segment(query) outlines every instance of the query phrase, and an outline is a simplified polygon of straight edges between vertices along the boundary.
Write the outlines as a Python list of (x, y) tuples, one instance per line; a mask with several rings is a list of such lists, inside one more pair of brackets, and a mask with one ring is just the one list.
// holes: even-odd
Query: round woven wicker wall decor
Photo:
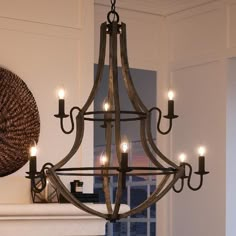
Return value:
[(27, 86), (17, 75), (6, 69), (0, 67), (0, 177), (12, 174), (19, 169), (25, 164), (27, 163), (29, 155), (29, 148), (34, 142), (38, 142), (40, 127), (39, 112), (34, 98)]

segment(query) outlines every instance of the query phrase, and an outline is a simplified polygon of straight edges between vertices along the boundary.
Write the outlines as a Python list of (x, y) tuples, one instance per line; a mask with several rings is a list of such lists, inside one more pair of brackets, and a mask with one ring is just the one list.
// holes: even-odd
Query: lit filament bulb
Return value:
[(64, 89), (59, 89), (58, 94), (59, 99), (64, 99), (65, 95), (65, 93)]
[(100, 164), (103, 166), (105, 166), (107, 162), (107, 159), (106, 155), (101, 155), (100, 160)]
[(183, 163), (186, 161), (186, 154), (185, 153), (181, 153), (179, 157), (180, 162)]
[(106, 101), (103, 105), (103, 107), (104, 111), (108, 111), (110, 107), (109, 103), (107, 102)]
[(174, 93), (171, 89), (168, 93), (168, 96), (169, 100), (173, 100), (174, 98)]
[(200, 156), (204, 156), (206, 152), (206, 151), (205, 147), (201, 146), (200, 148), (199, 146), (198, 152)]
[(129, 146), (128, 147), (128, 142), (122, 142), (121, 147), (121, 149), (123, 153), (127, 153)]
[(37, 155), (37, 147), (36, 146), (32, 146), (30, 149), (30, 156), (32, 157)]

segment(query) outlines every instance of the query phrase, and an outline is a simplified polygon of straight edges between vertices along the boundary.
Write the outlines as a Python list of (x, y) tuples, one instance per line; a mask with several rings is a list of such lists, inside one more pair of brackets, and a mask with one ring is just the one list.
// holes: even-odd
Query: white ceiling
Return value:
[[(118, 8), (133, 9), (131, 10), (146, 12), (161, 15), (167, 15), (171, 14), (191, 8), (205, 4), (217, 1), (219, 0), (118, 0), (116, 1), (116, 5)], [(95, 0), (95, 3), (101, 5), (106, 5), (110, 6), (110, 0)]]

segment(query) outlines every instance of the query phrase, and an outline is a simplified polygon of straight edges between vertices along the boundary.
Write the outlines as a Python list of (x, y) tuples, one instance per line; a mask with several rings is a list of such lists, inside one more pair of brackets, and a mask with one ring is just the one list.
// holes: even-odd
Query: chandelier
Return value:
[[(200, 182), (198, 186), (192, 186), (191, 182), (192, 174), (192, 166), (186, 162), (184, 154), (181, 155), (181, 161), (179, 165), (175, 163), (161, 152), (153, 138), (151, 133), (152, 113), (157, 111), (157, 131), (162, 135), (166, 135), (171, 131), (173, 120), (178, 117), (174, 112), (174, 107), (173, 92), (169, 90), (168, 111), (168, 115), (162, 116), (162, 111), (157, 107), (147, 108), (140, 98), (136, 90), (130, 74), (127, 52), (126, 23), (119, 23), (119, 16), (115, 9), (116, 0), (111, 0), (111, 9), (107, 15), (107, 22), (102, 23), (100, 29), (100, 46), (97, 72), (94, 84), (86, 102), (82, 108), (78, 107), (73, 107), (67, 115), (65, 111), (64, 90), (59, 91), (59, 112), (55, 115), (60, 121), (60, 125), (61, 129), (65, 134), (69, 134), (75, 131), (75, 138), (73, 146), (67, 155), (60, 161), (56, 164), (47, 163), (42, 167), (41, 171), (37, 171), (35, 154), (31, 155), (29, 177), (31, 181), (32, 192), (41, 192), (46, 186), (46, 178), (48, 177), (53, 184), (64, 198), (69, 202), (88, 213), (101, 217), (112, 222), (141, 212), (164, 197), (171, 188), (178, 193), (182, 191), (185, 183), (193, 191), (199, 190), (202, 186), (203, 182), (203, 176), (209, 173), (205, 169), (204, 147), (199, 147), (199, 169), (195, 174), (200, 176)], [(104, 153), (101, 157), (101, 167), (86, 167), (64, 168), (64, 165), (69, 162), (78, 150), (82, 142), (85, 129), (85, 121), (100, 122), (104, 133), (106, 142)], [(107, 213), (100, 212), (85, 204), (76, 198), (65, 186), (60, 178), (61, 175), (88, 176), (100, 176), (103, 183), (103, 188)], [(161, 176), (161, 180), (158, 184), (156, 188), (146, 200), (136, 207), (125, 212), (120, 212), (121, 200), (126, 187), (126, 176), (149, 176), (151, 175)], [(130, 166), (128, 159), (128, 144), (127, 140), (122, 140), (121, 127), (122, 122), (132, 122), (139, 122), (141, 144), (146, 156), (152, 162), (152, 167), (139, 166)], [(94, 100), (96, 94), (100, 87), (103, 76), (106, 50), (107, 38), (109, 39), (109, 68), (108, 91), (107, 97), (102, 110), (88, 111)], [(122, 76), (128, 96), (133, 108), (132, 110), (122, 110), (120, 105), (118, 79), (118, 68), (117, 64), (118, 50), (118, 38), (120, 43), (120, 55), (122, 72)], [(110, 176), (117, 176), (117, 187), (114, 203), (112, 202), (110, 192)], [(113, 133), (115, 137), (115, 150), (118, 166), (113, 166), (111, 161), (112, 149), (112, 137)], [(169, 121), (169, 127), (166, 131), (162, 131), (160, 127), (162, 117)], [(71, 120), (71, 130), (65, 130), (63, 121), (68, 118)], [(73, 116), (74, 110), (79, 112), (74, 120)]]

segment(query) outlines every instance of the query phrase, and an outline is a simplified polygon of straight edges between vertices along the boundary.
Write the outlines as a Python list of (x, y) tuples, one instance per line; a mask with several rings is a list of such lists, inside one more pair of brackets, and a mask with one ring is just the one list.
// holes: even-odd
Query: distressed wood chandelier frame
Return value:
[[(64, 113), (64, 107), (60, 109), (60, 106), (64, 106), (64, 101), (59, 101), (59, 113), (55, 116), (60, 119), (60, 124), (62, 131), (66, 134), (70, 134), (75, 130), (76, 134), (74, 143), (70, 151), (61, 161), (54, 165), (50, 164), (37, 173), (28, 173), (31, 180), (32, 191), (40, 192), (34, 182), (36, 178), (41, 180), (44, 184), (41, 186), (45, 187), (45, 179), (47, 175), (57, 189), (68, 201), (84, 211), (108, 220), (112, 222), (139, 213), (158, 201), (172, 188), (175, 192), (182, 192), (186, 178), (189, 189), (196, 190), (201, 188), (203, 181), (203, 176), (209, 173), (202, 167), (195, 173), (200, 176), (200, 181), (199, 186), (195, 187), (191, 186), (192, 168), (190, 164), (183, 162), (179, 165), (176, 164), (163, 154), (157, 146), (152, 136), (151, 129), (151, 115), (153, 111), (158, 112), (157, 131), (164, 136), (172, 130), (172, 121), (179, 116), (174, 114), (174, 103), (169, 104), (168, 114), (163, 117), (169, 120), (169, 127), (166, 131), (162, 131), (160, 127), (162, 115), (162, 111), (157, 107), (149, 109), (145, 106), (137, 93), (130, 74), (127, 52), (126, 23), (119, 23), (119, 16), (115, 9), (115, 1), (113, 0), (111, 10), (107, 16), (107, 22), (102, 23), (100, 29), (100, 48), (99, 53), (98, 68), (94, 85), (90, 94), (86, 102), (82, 108), (77, 107), (73, 107), (70, 111), (69, 115)], [(84, 133), (85, 121), (102, 122), (105, 133), (106, 145), (105, 153), (108, 160), (104, 166), (98, 167), (63, 168), (71, 159), (78, 150), (82, 142)], [(103, 187), (107, 211), (107, 213), (98, 212), (88, 205), (84, 204), (73, 196), (65, 186), (59, 176), (62, 175), (87, 176), (101, 176), (103, 180)], [(126, 186), (126, 177), (131, 175), (158, 175), (163, 176), (155, 190), (146, 200), (136, 207), (126, 212), (119, 213), (122, 195)], [(140, 140), (147, 157), (152, 163), (154, 167), (133, 167), (128, 165), (126, 155), (122, 154), (120, 147), (121, 143), (121, 122), (134, 121), (139, 122), (140, 126)], [(109, 68), (108, 91), (107, 98), (111, 109), (104, 111), (87, 111), (93, 102), (102, 80), (105, 60), (107, 35), (109, 39)], [(120, 41), (120, 54), (124, 84), (129, 98), (133, 107), (132, 111), (121, 110), (120, 106), (118, 82), (117, 49), (118, 37)], [(117, 176), (118, 182), (114, 205), (111, 200), (109, 176)], [(118, 166), (111, 166), (112, 131), (115, 135), (115, 148), (118, 161)], [(63, 120), (69, 117), (71, 121), (71, 129), (67, 131), (63, 125)], [(73, 113), (76, 109), (78, 112), (74, 123)], [(180, 183), (178, 188), (174, 186), (179, 179)], [(102, 118), (95, 118), (99, 113)]]

